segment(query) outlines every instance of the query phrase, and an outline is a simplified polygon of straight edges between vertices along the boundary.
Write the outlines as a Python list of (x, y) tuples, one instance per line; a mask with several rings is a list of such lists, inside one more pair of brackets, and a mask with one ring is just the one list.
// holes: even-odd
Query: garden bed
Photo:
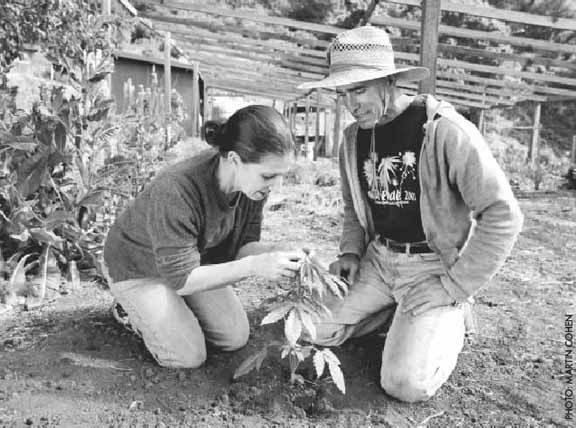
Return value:
[[(267, 341), (281, 334), (278, 324), (259, 328), (259, 321), (278, 290), (273, 283), (253, 279), (237, 285), (237, 290), (249, 313), (252, 331), (248, 347), (234, 353), (210, 352), (206, 364), (197, 370), (179, 370), (159, 368), (146, 353), (140, 341), (119, 327), (110, 316), (111, 294), (101, 286), (84, 280), (79, 288), (62, 295), (53, 291), (43, 307), (29, 311), (5, 310), (0, 317), (0, 426), (91, 427), (111, 426), (277, 427), (456, 426), (570, 426), (564, 418), (564, 317), (576, 299), (576, 194), (569, 192), (522, 197), (521, 204), (526, 218), (524, 230), (508, 262), (489, 287), (480, 293), (475, 307), (478, 333), (466, 344), (455, 372), (436, 396), (424, 404), (401, 404), (381, 391), (378, 380), (382, 339), (369, 338), (352, 342), (334, 350), (340, 359), (348, 390), (343, 396), (327, 377), (317, 381), (310, 365), (302, 365), (303, 384), (289, 385), (287, 364), (274, 357), (265, 360), (262, 369), (232, 382), (232, 374), (242, 360)], [(267, 205), (264, 239), (314, 246), (325, 262), (335, 256), (342, 221), (335, 203), (327, 196), (321, 214), (315, 214), (324, 194), (336, 193), (337, 186), (320, 187), (309, 184), (285, 184)]]

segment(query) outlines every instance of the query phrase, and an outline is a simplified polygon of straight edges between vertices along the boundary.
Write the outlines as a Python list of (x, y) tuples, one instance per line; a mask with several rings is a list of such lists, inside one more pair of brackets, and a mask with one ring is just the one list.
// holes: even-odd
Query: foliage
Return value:
[(102, 229), (107, 230), (114, 220), (116, 215), (132, 197), (136, 196), (147, 182), (153, 177), (156, 171), (165, 159), (167, 151), (183, 138), (184, 132), (179, 123), (184, 117), (184, 105), (182, 97), (174, 89), (171, 98), (171, 113), (168, 117), (165, 113), (165, 97), (158, 83), (157, 73), (153, 71), (151, 75), (151, 87), (145, 88), (140, 84), (137, 92), (130, 78), (124, 85), (124, 105), (119, 120), (123, 125), (108, 149), (104, 164), (98, 171), (102, 185), (112, 193), (104, 201), (104, 209), (97, 214), (96, 218)]
[(103, 241), (103, 233), (88, 229), (85, 214), (92, 208), (100, 205), (103, 189), (99, 184), (96, 172), (99, 155), (120, 127), (107, 116), (110, 108), (110, 101), (97, 95), (91, 90), (95, 83), (85, 80), (86, 85), (80, 88), (82, 99), (76, 96), (77, 92), (72, 87), (58, 87), (44, 88), (42, 100), (34, 104), (32, 113), (4, 111), (0, 134), (0, 161), (4, 167), (0, 192), (3, 220), (0, 226), (0, 239), (7, 254), (19, 253), (42, 252), (49, 247), (58, 257), (62, 265), (67, 265), (70, 260), (86, 257), (89, 264), (94, 264), (89, 252)]
[(284, 319), (284, 342), (274, 341), (266, 345), (258, 352), (247, 358), (237, 369), (234, 374), (234, 379), (242, 376), (254, 369), (258, 370), (269, 353), (269, 349), (278, 349), (282, 359), (288, 358), (290, 369), (290, 382), (302, 381), (301, 375), (295, 374), (299, 364), (312, 355), (317, 378), (322, 377), (326, 366), (332, 379), (341, 392), (345, 394), (345, 383), (339, 360), (333, 352), (326, 348), (322, 349), (306, 342), (306, 338), (313, 342), (316, 338), (316, 323), (325, 318), (331, 316), (331, 312), (323, 302), (326, 295), (332, 294), (338, 298), (342, 298), (348, 293), (348, 285), (344, 280), (327, 272), (309, 250), (304, 250), (306, 254), (301, 267), (299, 275), (287, 290), (287, 293), (280, 297), (280, 303), (271, 310), (261, 321), (261, 325), (272, 324)]
[(5, 73), (14, 60), (18, 58), (23, 50), (25, 44), (38, 42), (41, 39), (47, 37), (47, 31), (49, 27), (50, 11), (57, 7), (59, 0), (41, 0), (34, 2), (22, 2), (8, 1), (0, 3), (0, 74)]
[[(3, 89), (0, 93), (0, 234), (1, 250), (12, 260), (32, 259), (31, 269), (46, 271), (35, 259), (57, 260), (62, 269), (67, 269), (71, 277), (76, 277), (75, 260), (83, 267), (101, 267), (98, 262), (104, 238), (115, 215), (128, 199), (134, 196), (151, 176), (168, 148), (182, 136), (182, 129), (177, 129), (176, 122), (182, 120), (183, 104), (181, 97), (175, 92), (170, 96), (173, 114), (168, 118), (164, 113), (164, 99), (156, 85), (146, 90), (140, 87), (137, 95), (130, 84), (125, 108), (121, 115), (116, 114), (114, 103), (109, 94), (108, 79), (113, 69), (113, 49), (115, 37), (126, 24), (117, 19), (97, 13), (96, 2), (85, 0), (80, 2), (43, 0), (37, 3), (25, 2), (12, 4), (9, 10), (23, 12), (25, 18), (14, 15), (14, 19), (24, 19), (26, 25), (37, 24), (42, 31), (36, 36), (17, 33), (12, 39), (0, 33), (1, 42), (14, 47), (13, 52), (4, 52), (2, 62), (7, 67), (25, 43), (36, 42), (39, 49), (52, 61), (56, 80), (41, 89), (41, 98), (30, 112), (17, 111), (13, 102), (14, 91)], [(20, 279), (23, 267), (8, 265), (3, 281), (4, 296), (13, 296), (10, 279), (16, 273)], [(3, 15), (0, 22), (5, 25)]]
[[(70, 262), (76, 259), (95, 266), (92, 250), (102, 244), (104, 233), (88, 226), (86, 213), (101, 203), (103, 191), (97, 176), (97, 166), (102, 154), (121, 126), (112, 117), (112, 101), (108, 96), (106, 80), (113, 68), (112, 45), (109, 39), (109, 29), (113, 22), (107, 18), (95, 16), (90, 2), (53, 1), (14, 3), (3, 6), (12, 14), (18, 12), (22, 15), (3, 15), (0, 21), (3, 27), (14, 26), (16, 33), (8, 35), (2, 32), (0, 43), (10, 46), (10, 50), (2, 53), (2, 66), (6, 68), (17, 56), (24, 43), (36, 42), (41, 50), (53, 61), (60, 83), (51, 82), (41, 89), (40, 99), (29, 112), (17, 110), (12, 100), (14, 91), (4, 90), (0, 92), (0, 201), (0, 240), (3, 253), (19, 264), (2, 263), (9, 268), (3, 274), (2, 290), (7, 299), (14, 304), (16, 295), (37, 296), (41, 301), (45, 295), (46, 285), (57, 261), (73, 275)], [(25, 276), (23, 272), (39, 268), (42, 276), (39, 293), (17, 286)], [(21, 31), (29, 26), (35, 27), (39, 32), (30, 34)], [(30, 257), (33, 263), (24, 267), (23, 263)], [(5, 22), (10, 16), (15, 20), (11, 23)]]
[(110, 52), (121, 32), (111, 30), (117, 29), (124, 25), (120, 19), (101, 15), (97, 8), (98, 2), (86, 0), (24, 0), (4, 2), (0, 5), (0, 73), (5, 74), (12, 63), (28, 45), (34, 45), (40, 48), (54, 64), (56, 70), (79, 83), (88, 52)]
[(298, 20), (320, 23), (324, 23), (329, 15), (332, 7), (331, 0), (316, 0), (312, 1), (306, 0), (297, 0), (288, 2), (289, 7), (285, 9), (284, 16)]

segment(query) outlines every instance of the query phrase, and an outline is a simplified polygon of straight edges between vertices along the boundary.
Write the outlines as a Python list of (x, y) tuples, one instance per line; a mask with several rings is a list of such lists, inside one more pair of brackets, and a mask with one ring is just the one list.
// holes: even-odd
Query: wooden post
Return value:
[(171, 114), (171, 57), (170, 53), (171, 49), (171, 37), (169, 32), (166, 32), (164, 36), (164, 107), (165, 129), (165, 149), (168, 149), (170, 138), (169, 122)]
[[(111, 16), (111, 10), (111, 0), (102, 0), (102, 11), (103, 15)], [(105, 80), (107, 88), (107, 96), (110, 97), (112, 96), (112, 75), (108, 73)], [(107, 40), (110, 41), (112, 36), (111, 29), (109, 25), (107, 29), (106, 36)]]
[(337, 96), (336, 100), (335, 113), (334, 121), (333, 146), (332, 157), (337, 159), (339, 151), (340, 127), (340, 118), (341, 108), (340, 106), (341, 102), (341, 98)]
[(438, 31), (441, 14), (441, 0), (422, 0), (422, 16), (421, 35), (420, 60), (421, 66), (426, 67), (430, 70), (430, 76), (420, 82), (419, 88), (421, 93), (435, 94), (436, 84), (436, 65), (438, 50)]
[(332, 149), (332, 146), (331, 137), (327, 131), (328, 129), (329, 118), (332, 118), (329, 114), (328, 108), (324, 108), (324, 123), (323, 128), (324, 146), (325, 150), (324, 151), (324, 155), (325, 157), (329, 157), (331, 153)]
[(298, 103), (296, 102), (294, 102), (292, 106), (293, 110), (292, 117), (291, 129), (294, 135), (296, 132), (296, 125), (298, 109)]
[(576, 164), (576, 135), (574, 135), (572, 139), (572, 143), (571, 158), (571, 164), (574, 165)]
[(205, 124), (208, 119), (208, 106), (209, 90), (210, 88), (205, 85), (204, 87), (203, 106), (203, 124)]
[(171, 114), (171, 57), (170, 53), (171, 49), (171, 36), (169, 32), (166, 32), (164, 39), (164, 82), (165, 104), (165, 113), (167, 117)]
[(315, 136), (313, 150), (313, 161), (317, 160), (318, 154), (320, 147), (320, 91), (316, 89), (316, 106), (315, 129)]
[(308, 157), (308, 151), (309, 129), (309, 121), (310, 99), (310, 95), (309, 93), (306, 97), (305, 112), (305, 122), (304, 143), (304, 152), (306, 157)]
[(529, 161), (531, 166), (535, 166), (537, 164), (539, 147), (538, 148), (539, 140), (540, 123), (541, 111), (541, 103), (536, 103), (535, 107), (533, 123), (532, 132), (532, 137), (529, 152)]
[(207, 115), (205, 119), (209, 120), (213, 119), (213, 111), (214, 99), (213, 92), (212, 88), (208, 88), (209, 90), (207, 93)]
[(480, 109), (479, 114), (478, 124), (478, 128), (481, 134), (484, 135), (485, 131), (485, 111), (484, 109)]
[(192, 97), (191, 115), (192, 131), (192, 137), (198, 137), (199, 122), (198, 124), (199, 106), (200, 106), (199, 101), (200, 97), (199, 92), (199, 67), (198, 62), (194, 62), (193, 69)]
[(358, 25), (361, 26), (368, 24), (373, 14), (376, 7), (379, 2), (379, 0), (371, 0), (370, 4), (368, 6), (364, 15), (361, 20), (360, 20)]

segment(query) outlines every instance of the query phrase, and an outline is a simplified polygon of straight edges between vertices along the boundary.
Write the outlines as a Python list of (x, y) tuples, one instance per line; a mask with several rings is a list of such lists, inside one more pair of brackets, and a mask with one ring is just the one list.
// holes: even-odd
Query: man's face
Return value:
[(241, 161), (237, 164), (236, 180), (237, 188), (247, 195), (251, 200), (261, 200), (267, 197), (270, 192), (279, 182), (281, 177), (291, 168), (294, 158), (292, 154), (281, 155), (269, 154), (263, 157), (259, 163), (245, 163)]
[(343, 98), (346, 106), (358, 123), (361, 129), (365, 129), (372, 128), (379, 120), (385, 110), (385, 98), (386, 85), (384, 81), (379, 80), (375, 81), (365, 82), (344, 86), (337, 89), (337, 94)]

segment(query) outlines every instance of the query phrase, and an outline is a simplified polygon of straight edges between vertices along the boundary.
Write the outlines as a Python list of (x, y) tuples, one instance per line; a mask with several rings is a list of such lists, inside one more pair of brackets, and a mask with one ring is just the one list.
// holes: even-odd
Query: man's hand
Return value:
[(454, 305), (456, 302), (447, 292), (441, 284), (440, 277), (436, 276), (434, 281), (429, 279), (414, 286), (407, 292), (403, 299), (403, 313), (410, 313), (414, 316), (418, 316), (431, 309), (436, 307)]
[(359, 257), (355, 254), (348, 253), (341, 256), (335, 261), (329, 265), (329, 272), (333, 274), (344, 278), (352, 285), (355, 281), (359, 266), (360, 262)]

